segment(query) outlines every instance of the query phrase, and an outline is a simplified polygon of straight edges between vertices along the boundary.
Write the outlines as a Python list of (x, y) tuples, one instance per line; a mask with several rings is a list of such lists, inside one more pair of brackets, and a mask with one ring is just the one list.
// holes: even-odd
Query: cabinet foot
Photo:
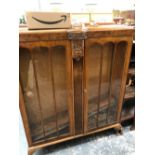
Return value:
[(133, 122), (133, 123), (130, 129), (131, 130), (135, 130), (135, 117), (134, 115)]
[(30, 148), (28, 148), (28, 155), (33, 155), (33, 153), (37, 150)]
[(123, 133), (123, 129), (121, 125), (118, 125), (118, 126), (114, 128), (116, 132), (117, 135), (122, 135)]
[(133, 124), (130, 129), (131, 130), (135, 130), (135, 126)]

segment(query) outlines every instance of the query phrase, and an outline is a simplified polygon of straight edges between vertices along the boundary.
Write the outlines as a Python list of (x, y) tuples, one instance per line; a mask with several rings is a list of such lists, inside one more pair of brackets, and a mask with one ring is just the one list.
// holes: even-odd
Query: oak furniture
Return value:
[(122, 104), (125, 91), (127, 77), (134, 31), (131, 27), (115, 25), (109, 26), (92, 27), (88, 27), (87, 29), (65, 29), (43, 30), (28, 30), (25, 28), (21, 28), (19, 34), (19, 72), (20, 87), (19, 91), (20, 95), (20, 109), (27, 138), (29, 147), (28, 154), (32, 155), (35, 150), (58, 143), (98, 132), (112, 128), (121, 131), (121, 127), (120, 120)]

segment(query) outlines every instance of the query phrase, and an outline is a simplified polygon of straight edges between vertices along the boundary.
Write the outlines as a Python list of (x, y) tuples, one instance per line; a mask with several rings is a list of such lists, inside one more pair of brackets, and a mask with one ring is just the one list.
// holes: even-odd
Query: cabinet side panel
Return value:
[(28, 118), (25, 106), (23, 95), (21, 88), (20, 82), (19, 84), (19, 106), (21, 114), (24, 127), (26, 136), (27, 137), (28, 145), (31, 146), (32, 145), (32, 141), (31, 136), (30, 129), (28, 121)]

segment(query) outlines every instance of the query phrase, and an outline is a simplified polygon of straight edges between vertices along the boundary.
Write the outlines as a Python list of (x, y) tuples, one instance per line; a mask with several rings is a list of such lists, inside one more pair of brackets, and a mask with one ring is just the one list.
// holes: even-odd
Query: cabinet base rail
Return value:
[(55, 141), (49, 142), (43, 144), (39, 144), (35, 146), (32, 146), (28, 148), (28, 155), (33, 155), (34, 152), (42, 148), (52, 145), (60, 143), (66, 141), (71, 140), (73, 139), (82, 137), (96, 133), (106, 130), (114, 128), (116, 131), (116, 132), (120, 131), (118, 132), (122, 132), (122, 127), (120, 123), (118, 123), (102, 128), (98, 129), (94, 131), (92, 131), (88, 133), (81, 134), (73, 136), (72, 136), (65, 138)]

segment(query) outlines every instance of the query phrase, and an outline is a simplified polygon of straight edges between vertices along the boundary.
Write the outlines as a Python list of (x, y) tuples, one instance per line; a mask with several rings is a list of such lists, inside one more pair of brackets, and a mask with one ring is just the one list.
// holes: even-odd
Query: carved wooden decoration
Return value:
[(78, 32), (79, 31), (75, 32), (76, 31), (72, 31), (68, 32), (68, 39), (71, 40), (72, 54), (72, 58), (78, 61), (84, 56), (84, 39), (88, 38), (87, 37), (86, 31)]
[(72, 43), (72, 56), (74, 60), (75, 58), (78, 62), (84, 55), (84, 40), (72, 40), (71, 45)]

